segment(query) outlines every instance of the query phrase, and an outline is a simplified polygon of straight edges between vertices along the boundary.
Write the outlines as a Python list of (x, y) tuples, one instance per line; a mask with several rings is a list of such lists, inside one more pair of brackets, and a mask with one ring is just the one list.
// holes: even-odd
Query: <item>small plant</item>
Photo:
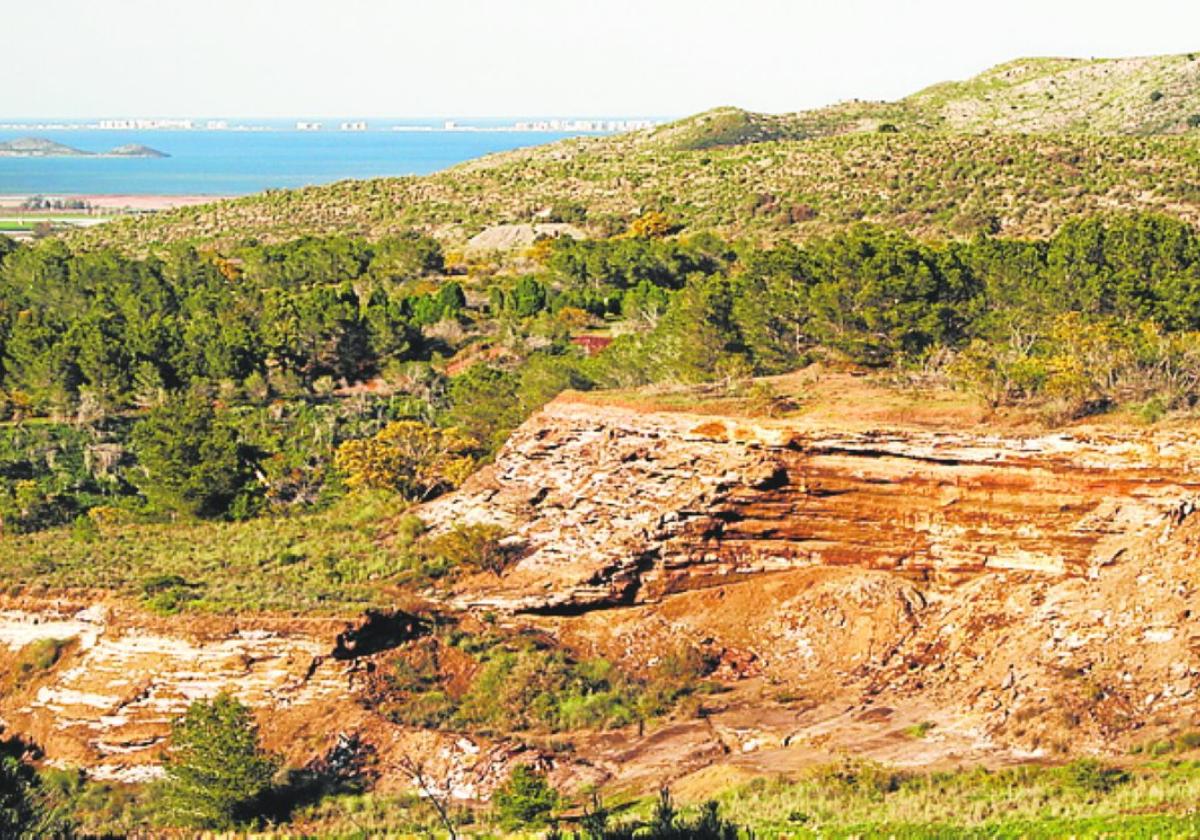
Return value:
[(92, 543), (100, 536), (100, 529), (95, 520), (91, 517), (85, 514), (81, 514), (75, 518), (72, 525), (71, 538), (77, 542), (86, 543)]
[(923, 721), (919, 723), (908, 727), (903, 731), (906, 737), (916, 740), (922, 739), (937, 725), (930, 721)]
[(164, 615), (173, 615), (185, 608), (187, 604), (199, 598), (197, 585), (176, 574), (159, 574), (146, 579), (142, 584), (143, 602), (149, 609)]
[(1110, 767), (1094, 759), (1079, 759), (1066, 765), (1062, 769), (1065, 779), (1070, 786), (1091, 793), (1106, 793), (1129, 780), (1129, 774), (1121, 769)]
[(663, 840), (737, 840), (739, 833), (738, 825), (725, 820), (721, 817), (718, 803), (714, 801), (705, 802), (700, 808), (700, 813), (693, 821), (682, 818), (673, 803), (669, 789), (664, 787), (660, 791), (659, 800), (656, 804), (649, 828), (649, 836)]
[(1160, 397), (1156, 396), (1143, 404), (1137, 409), (1137, 413), (1141, 420), (1147, 424), (1152, 425), (1163, 419), (1168, 414), (1168, 407), (1166, 402)]
[(1174, 748), (1174, 744), (1169, 740), (1160, 740), (1152, 742), (1145, 750), (1153, 757), (1160, 757), (1171, 753)]
[(779, 393), (769, 382), (761, 381), (756, 381), (745, 391), (746, 410), (752, 416), (763, 416), (773, 418), (778, 417), (796, 409), (796, 401), (790, 397)]
[(500, 575), (512, 560), (512, 551), (506, 542), (507, 532), (499, 526), (483, 524), (457, 525), (443, 534), (421, 541), (417, 545), (417, 552), (435, 565), (450, 568), (465, 567)]

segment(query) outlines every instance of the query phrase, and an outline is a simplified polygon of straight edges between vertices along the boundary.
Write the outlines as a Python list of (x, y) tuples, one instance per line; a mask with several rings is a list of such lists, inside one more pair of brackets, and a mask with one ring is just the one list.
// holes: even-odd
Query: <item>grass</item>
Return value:
[(334, 613), (386, 602), (389, 588), (421, 577), (404, 545), (383, 542), (382, 527), (401, 512), (405, 503), (395, 495), (355, 495), (346, 499), (324, 512), (262, 519), (247, 522), (105, 523), (94, 538), (74, 539), (68, 529), (57, 529), (25, 535), (7, 535), (0, 543), (0, 579), (6, 581), (10, 594), (87, 589), (112, 591), (138, 600), (161, 613), (183, 610), (217, 612), (301, 610)]
[[(722, 815), (762, 838), (946, 838), (1115, 838), (1182, 838), (1200, 835), (1200, 815), (1194, 811), (1200, 788), (1200, 765), (1193, 763), (1149, 764), (1130, 772), (1117, 783), (1097, 790), (1088, 761), (1060, 767), (1021, 766), (998, 771), (973, 769), (942, 773), (906, 773), (861, 763), (847, 776), (847, 765), (818, 768), (802, 781), (760, 779), (717, 795)], [(315, 836), (341, 836), (352, 829), (375, 835), (437, 829), (427, 806), (417, 800), (369, 793), (332, 797), (300, 813), (287, 831), (303, 831)], [(545, 832), (528, 831), (505, 834), (489, 824), (485, 813), (458, 812), (462, 837), (541, 837)], [(656, 796), (629, 801), (607, 800), (615, 823), (647, 820)], [(687, 817), (696, 814), (698, 803), (681, 809)], [(580, 801), (563, 803), (577, 812)], [(571, 823), (562, 826), (570, 837)]]
[(1135, 745), (1129, 752), (1134, 755), (1145, 755), (1156, 757), (1177, 753), (1186, 753), (1200, 748), (1200, 730), (1186, 730), (1171, 738), (1154, 740)]
[[(759, 779), (715, 793), (721, 815), (761, 838), (894, 838), (906, 840), (944, 838), (1139, 838), (1164, 840), (1200, 836), (1200, 762), (1154, 761), (1118, 771), (1094, 761), (1083, 760), (1056, 767), (1024, 765), (997, 770), (976, 768), (942, 772), (903, 771), (881, 765), (852, 761), (812, 769), (801, 779)], [(419, 796), (369, 791), (330, 795), (293, 813), (291, 821), (255, 835), (265, 837), (442, 836), (438, 818), (428, 800)], [(145, 806), (145, 790), (92, 783), (64, 771), (50, 771), (50, 780), (62, 777), (73, 783), (72, 808), (96, 834), (134, 826)], [(546, 831), (529, 829), (506, 832), (493, 823), (489, 809), (454, 805), (453, 816), (461, 837), (543, 837)], [(612, 825), (649, 820), (657, 795), (605, 797)], [(562, 800), (560, 813), (577, 815), (590, 800), (590, 787)], [(680, 804), (684, 817), (695, 817), (700, 801)], [(575, 827), (568, 816), (561, 826), (569, 837)]]
[(930, 773), (900, 771), (879, 765), (854, 761), (815, 770), (799, 781), (759, 779), (718, 796), (725, 814), (740, 824), (752, 826), (760, 836), (823, 837), (1007, 837), (1196, 836), (1200, 822), (1195, 810), (1200, 797), (1200, 762), (1151, 762), (1128, 771), (1110, 768), (1088, 759), (1057, 767), (1023, 766), (991, 771), (980, 768)]

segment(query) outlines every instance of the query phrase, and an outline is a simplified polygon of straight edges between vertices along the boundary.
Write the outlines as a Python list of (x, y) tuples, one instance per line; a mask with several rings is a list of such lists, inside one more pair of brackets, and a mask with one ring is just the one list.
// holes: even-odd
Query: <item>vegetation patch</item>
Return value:
[(411, 725), (479, 730), (555, 732), (625, 726), (667, 714), (686, 698), (710, 689), (702, 680), (712, 668), (701, 656), (682, 651), (659, 660), (644, 677), (633, 677), (605, 659), (576, 660), (537, 636), (495, 631), (468, 633), (455, 627), (408, 645), (392, 663), (376, 698), (381, 709), (395, 722)]

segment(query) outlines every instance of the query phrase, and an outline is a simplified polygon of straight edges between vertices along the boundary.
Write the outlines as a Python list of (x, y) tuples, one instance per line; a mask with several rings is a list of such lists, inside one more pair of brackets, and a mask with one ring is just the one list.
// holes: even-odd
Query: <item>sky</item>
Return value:
[(723, 104), (781, 113), (849, 99), (896, 99), (939, 80), (965, 78), (1002, 61), (1029, 55), (1119, 56), (1200, 51), (1200, 3), (1190, 0), (599, 0), (0, 0), (0, 58), (8, 71), (0, 92), (0, 120), (24, 117), (189, 116), (263, 117), (680, 116)]

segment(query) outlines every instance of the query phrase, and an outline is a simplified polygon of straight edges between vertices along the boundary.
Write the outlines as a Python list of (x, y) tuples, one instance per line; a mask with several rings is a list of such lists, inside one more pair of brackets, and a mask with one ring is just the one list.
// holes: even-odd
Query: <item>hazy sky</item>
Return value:
[(1113, 56), (1200, 50), (1200, 3), (1195, 0), (714, 0), (0, 0), (0, 63), (7, 71), (0, 87), (0, 117), (199, 116), (318, 116), (681, 115), (725, 103), (766, 111), (788, 111), (850, 98), (897, 98), (935, 81), (966, 77), (1002, 60), (1025, 55)]

